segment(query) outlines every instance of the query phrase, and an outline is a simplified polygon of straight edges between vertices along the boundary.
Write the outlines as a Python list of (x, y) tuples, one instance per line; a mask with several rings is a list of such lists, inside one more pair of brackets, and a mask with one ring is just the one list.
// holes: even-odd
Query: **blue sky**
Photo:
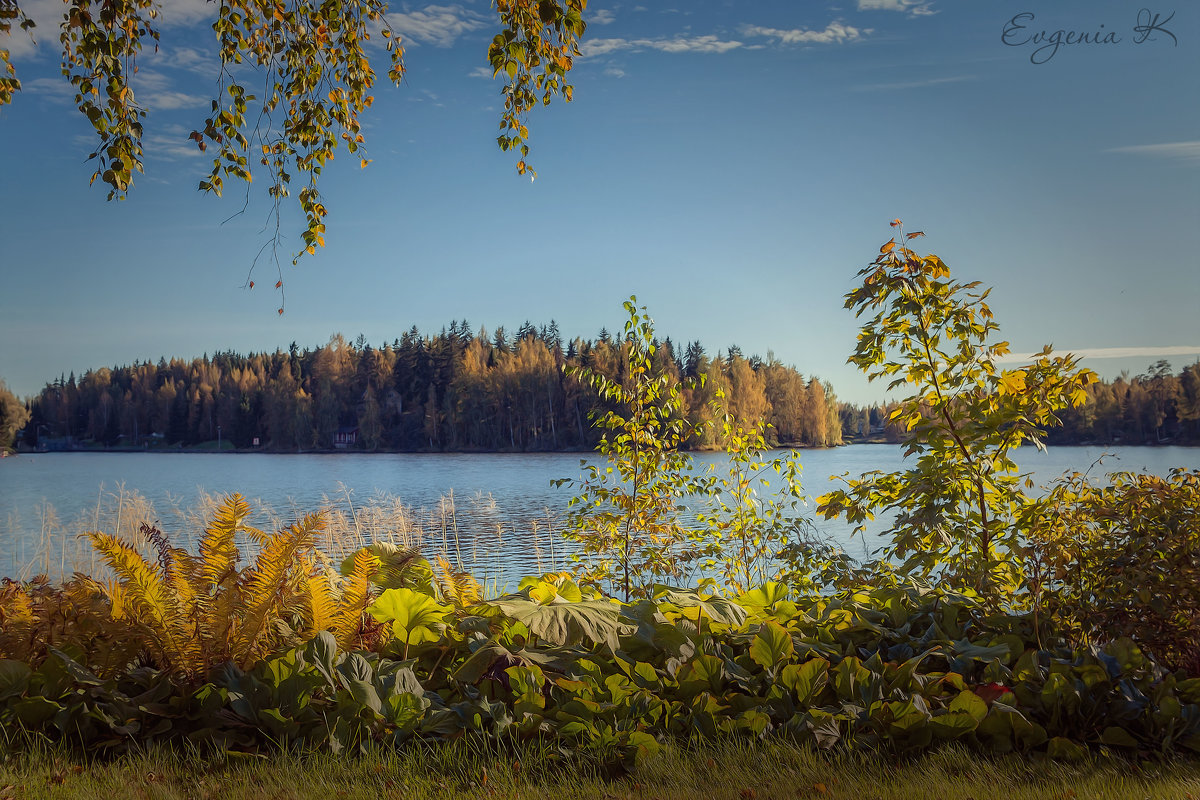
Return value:
[[(555, 320), (568, 337), (620, 328), (622, 300), (635, 292), (667, 336), (775, 356), (832, 382), (840, 398), (865, 403), (884, 396), (845, 363), (858, 328), (841, 300), (899, 217), (963, 279), (993, 285), (991, 305), (1014, 352), (1033, 352), (1046, 343), (1091, 355), (1085, 363), (1108, 377), (1167, 357), (1177, 369), (1200, 355), (1200, 9), (1182, 0), (1141, 12), (1141, 3), (1077, 0), (765, 2), (589, 3), (584, 53), (572, 74), (576, 101), (536, 111), (530, 123), (536, 183), (515, 174), (513, 157), (495, 148), (501, 89), (486, 67), (487, 44), (498, 28), (486, 3), (396, 5), (390, 21), (404, 36), (409, 71), (402, 87), (379, 86), (366, 125), (369, 169), (343, 155), (323, 175), (328, 247), (294, 267), (285, 259), (286, 313), (278, 317), (273, 266), (260, 267), (253, 291), (244, 287), (268, 211), (254, 191), (244, 214), (239, 190), (218, 201), (194, 190), (208, 163), (186, 139), (203, 122), (216, 76), (204, 0), (167, 0), (160, 52), (142, 57), (137, 91), (151, 111), (146, 123), (146, 169), (124, 203), (107, 203), (102, 187), (88, 188), (90, 131), (58, 74), (56, 0), (33, 1), (38, 47), (13, 36), (8, 43), (26, 88), (0, 115), (0, 376), (21, 395), (64, 373), (139, 360), (325, 343), (334, 331), (382, 344), (414, 325), (429, 332), (466, 317), (475, 328)], [(1121, 41), (1061, 45), (1053, 54), (1024, 39), (1043, 30), (1113, 35)], [(1158, 16), (1161, 28), (1139, 44), (1136, 30), (1140, 13)], [(298, 234), (301, 220), (285, 215), (284, 226)], [(1002, 31), (1018, 14), (1025, 30)]]

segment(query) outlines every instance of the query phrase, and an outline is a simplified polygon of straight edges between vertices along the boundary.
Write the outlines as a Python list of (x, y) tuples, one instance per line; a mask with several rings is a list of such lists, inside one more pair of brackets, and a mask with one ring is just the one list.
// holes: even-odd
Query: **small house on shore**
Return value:
[(357, 426), (344, 426), (338, 428), (333, 439), (333, 446), (338, 449), (346, 449), (355, 446), (357, 442), (359, 430)]

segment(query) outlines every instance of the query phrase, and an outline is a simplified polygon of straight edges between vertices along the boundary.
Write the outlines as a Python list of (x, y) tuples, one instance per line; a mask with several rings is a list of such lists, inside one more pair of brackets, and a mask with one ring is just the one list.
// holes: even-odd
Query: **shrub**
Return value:
[(937, 581), (948, 588), (979, 592), (996, 606), (1010, 599), (1024, 587), (1022, 531), (1014, 523), (1032, 500), (1024, 494), (1011, 451), (1026, 442), (1039, 445), (1044, 427), (1060, 424), (1055, 412), (1086, 401), (1085, 387), (1096, 379), (1094, 373), (1078, 368), (1075, 357), (1053, 357), (1047, 346), (1031, 365), (1003, 370), (996, 361), (1009, 352), (1007, 342), (991, 342), (998, 327), (978, 283), (953, 282), (948, 266), (936, 255), (919, 256), (904, 243), (923, 234), (900, 232), (900, 241), (890, 238), (870, 265), (858, 273), (862, 285), (846, 295), (846, 307), (871, 316), (861, 329), (855, 351), (848, 359), (873, 380), (892, 377), (888, 389), (910, 386), (916, 391), (899, 404), (889, 418), (903, 425), (905, 457), (915, 457), (912, 468), (896, 473), (871, 472), (818, 499), (818, 513), (860, 524), (882, 513), (894, 513), (884, 557), (898, 559), (902, 572)]
[(1200, 675), (1200, 470), (1175, 469), (1166, 477), (1125, 472), (1110, 475), (1111, 485), (1098, 487), (1076, 472), (1055, 484), (1045, 504), (1037, 506), (1022, 524), (1030, 537), (1033, 584), (1054, 625), (1067, 631), (1082, 643), (1132, 636), (1161, 663)]

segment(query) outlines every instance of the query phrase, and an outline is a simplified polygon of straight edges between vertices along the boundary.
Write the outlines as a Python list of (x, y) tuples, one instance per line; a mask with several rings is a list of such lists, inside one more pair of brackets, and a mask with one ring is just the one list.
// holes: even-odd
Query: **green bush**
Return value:
[(1031, 542), (1033, 584), (1043, 609), (1056, 626), (1071, 633), (1082, 643), (1130, 636), (1165, 665), (1200, 675), (1200, 470), (1175, 469), (1166, 477), (1124, 472), (1110, 475), (1111, 485), (1097, 487), (1079, 472), (1064, 478), (1054, 486), (1045, 504), (1037, 507), (1023, 523)]

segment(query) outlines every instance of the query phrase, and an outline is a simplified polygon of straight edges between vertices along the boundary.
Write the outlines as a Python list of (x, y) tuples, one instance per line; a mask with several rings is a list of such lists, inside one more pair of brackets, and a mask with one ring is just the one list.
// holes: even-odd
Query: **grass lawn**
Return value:
[(1082, 800), (1092, 798), (1131, 800), (1200, 800), (1200, 761), (1142, 762), (1100, 758), (1073, 765), (1019, 757), (984, 758), (953, 748), (898, 763), (879, 756), (846, 754), (830, 756), (776, 742), (755, 745), (731, 742), (690, 750), (670, 746), (626, 777), (605, 776), (584, 763), (560, 764), (549, 749), (529, 745), (513, 753), (474, 751), (461, 744), (378, 752), (362, 757), (336, 757), (328, 755), (277, 755), (269, 758), (213, 759), (159, 750), (90, 763), (63, 750), (47, 749), (11, 756), (0, 763), (0, 800), (43, 798), (163, 799), (188, 798), (280, 800), (360, 798), (366, 800), (438, 798), (631, 799), (761, 800), (768, 798), (971, 800), (998, 798), (1005, 800)]

